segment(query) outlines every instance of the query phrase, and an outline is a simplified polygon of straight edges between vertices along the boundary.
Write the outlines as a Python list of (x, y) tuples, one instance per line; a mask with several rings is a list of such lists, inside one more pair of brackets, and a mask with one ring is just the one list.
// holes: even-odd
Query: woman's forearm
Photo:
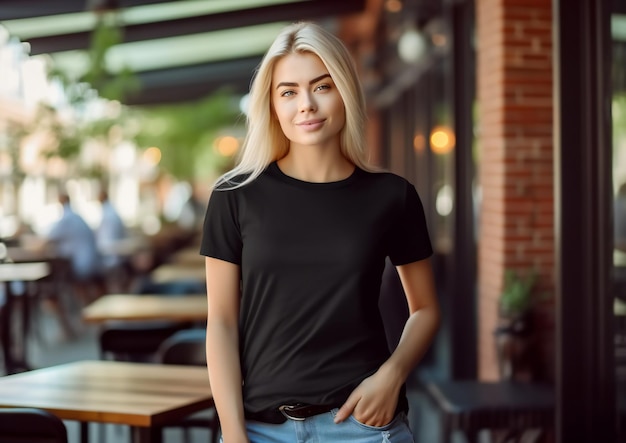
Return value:
[(409, 316), (398, 344), (395, 350), (390, 357), (381, 368), (384, 371), (388, 371), (400, 381), (404, 382), (419, 362), (431, 343), (439, 325), (440, 319), (440, 314), (437, 306), (428, 306), (420, 309)]
[(224, 443), (238, 443), (249, 442), (246, 435), (242, 394), (242, 384), (240, 358), (238, 352), (238, 335), (237, 326), (233, 327), (216, 319), (208, 319), (207, 326), (206, 348), (207, 354), (207, 365), (212, 392), (220, 422)]

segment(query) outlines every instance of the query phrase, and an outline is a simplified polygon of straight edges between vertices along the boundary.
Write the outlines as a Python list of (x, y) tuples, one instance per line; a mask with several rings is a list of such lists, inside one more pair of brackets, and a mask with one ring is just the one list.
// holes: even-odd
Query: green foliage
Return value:
[(233, 128), (237, 126), (239, 114), (238, 105), (229, 91), (222, 90), (196, 102), (143, 108), (139, 110), (141, 125), (136, 141), (140, 147), (157, 146), (162, 152), (161, 167), (175, 177), (181, 179), (191, 179), (209, 174), (213, 171), (219, 170), (224, 162), (228, 161), (214, 152), (212, 146), (213, 141), (224, 128)]
[(11, 179), (15, 184), (20, 182), (24, 179), (25, 174), (21, 167), (19, 159), (21, 140), (29, 134), (29, 129), (23, 124), (8, 120), (4, 136), (0, 138), (0, 152), (4, 151), (7, 152), (11, 160), (12, 167), (11, 172)]
[(89, 51), (89, 66), (87, 72), (82, 76), (81, 80), (89, 84), (96, 89), (101, 97), (113, 100), (123, 101), (128, 94), (139, 90), (141, 86), (138, 79), (131, 70), (125, 67), (121, 72), (113, 74), (108, 71), (106, 64), (106, 57), (110, 48), (123, 42), (122, 26), (115, 12), (111, 14), (99, 14), (97, 23), (91, 35), (91, 41)]
[(39, 106), (37, 116), (34, 123), (36, 126), (33, 131), (37, 129), (52, 135), (51, 143), (44, 147), (43, 154), (45, 158), (58, 157), (68, 160), (75, 158), (79, 155), (81, 149), (82, 137), (77, 126), (63, 124), (60, 120), (55, 109), (47, 105), (43, 104)]
[(537, 279), (536, 272), (528, 273), (524, 278), (509, 268), (505, 273), (504, 285), (500, 299), (500, 311), (502, 315), (511, 317), (523, 315), (530, 309), (532, 301), (532, 292)]
[[(107, 99), (122, 101), (125, 95), (138, 89), (139, 83), (129, 69), (115, 75), (109, 73), (106, 66), (106, 55), (110, 48), (123, 41), (121, 27), (116, 13), (98, 14), (98, 20), (92, 33), (89, 51), (89, 64), (87, 72), (77, 79), (72, 74), (53, 67), (48, 73), (48, 79), (58, 81), (63, 89), (64, 96), (74, 113), (71, 123), (62, 119), (58, 110), (45, 104), (40, 106), (35, 122), (36, 129), (41, 130), (51, 135), (54, 142), (44, 148), (44, 156), (48, 158), (57, 157), (69, 161), (76, 159), (80, 154), (84, 140), (93, 139), (108, 140), (110, 131), (113, 126), (122, 126), (125, 121), (126, 113), (122, 112), (115, 117), (90, 120), (83, 118), (86, 103), (97, 96)], [(88, 176), (94, 171), (87, 171)]]
[[(116, 115), (95, 120), (87, 117), (85, 112), (91, 99), (98, 97), (123, 103), (126, 96), (140, 88), (138, 80), (130, 70), (126, 69), (114, 74), (108, 71), (106, 61), (108, 50), (123, 42), (122, 24), (117, 13), (98, 14), (98, 20), (91, 36), (88, 70), (79, 78), (70, 73), (53, 68), (48, 72), (48, 77), (59, 82), (69, 105), (69, 118), (51, 106), (42, 105), (35, 120), (35, 128), (28, 128), (16, 138), (21, 138), (30, 132), (41, 131), (50, 135), (48, 145), (43, 148), (43, 155), (47, 158), (58, 157), (71, 163), (78, 159), (85, 140), (99, 139), (106, 146), (110, 146), (123, 135), (125, 139), (133, 141), (140, 147), (158, 146), (162, 155), (160, 168), (179, 179), (187, 180), (209, 175), (224, 168), (233, 159), (225, 158), (215, 153), (212, 147), (213, 141), (223, 128), (236, 128), (239, 114), (238, 103), (230, 92), (225, 90), (194, 102), (150, 107), (121, 107)], [(107, 174), (102, 165), (91, 165), (89, 170), (78, 170), (81, 166), (74, 163), (74, 173), (97, 177)], [(17, 156), (19, 140), (11, 143)]]

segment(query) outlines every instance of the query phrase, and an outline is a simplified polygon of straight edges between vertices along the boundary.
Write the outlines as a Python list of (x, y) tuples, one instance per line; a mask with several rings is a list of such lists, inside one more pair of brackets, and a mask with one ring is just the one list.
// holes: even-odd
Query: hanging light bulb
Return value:
[(398, 43), (398, 52), (401, 59), (408, 63), (414, 64), (419, 62), (425, 54), (427, 50), (427, 42), (425, 36), (419, 31), (415, 27), (411, 26), (404, 31), (400, 37)]

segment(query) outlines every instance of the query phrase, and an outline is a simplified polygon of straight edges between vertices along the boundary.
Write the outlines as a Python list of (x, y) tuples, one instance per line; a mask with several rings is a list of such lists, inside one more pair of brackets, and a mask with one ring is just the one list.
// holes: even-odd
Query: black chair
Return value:
[(66, 426), (61, 419), (54, 415), (46, 411), (33, 408), (0, 408), (0, 442), (5, 443), (68, 443)]
[(206, 285), (204, 281), (199, 281), (192, 279), (184, 279), (166, 282), (155, 282), (148, 277), (136, 283), (135, 290), (138, 294), (159, 294), (171, 296), (189, 294), (201, 294), (206, 293)]
[(187, 329), (176, 332), (162, 343), (157, 352), (157, 357), (159, 362), (164, 364), (185, 365), (206, 366), (206, 352), (205, 341), (206, 333), (205, 329), (195, 328), (191, 329)]
[[(205, 329), (194, 328), (177, 332), (163, 342), (157, 353), (158, 361), (163, 364), (186, 365), (206, 366)], [(211, 443), (217, 443), (219, 439), (219, 420), (215, 408), (210, 408), (191, 415), (167, 427), (183, 428), (184, 434), (184, 443), (189, 442), (189, 428), (196, 428), (209, 429), (211, 432)]]
[(505, 430), (507, 433), (504, 441), (512, 440), (520, 442), (525, 431), (533, 429), (551, 434), (554, 429), (554, 409), (555, 401), (554, 386), (540, 383), (506, 381), (496, 382), (484, 382), (476, 380), (450, 380), (448, 381), (428, 381), (425, 386), (426, 390), (440, 414), (441, 434), (440, 443), (451, 443), (455, 431), (461, 431), (469, 443), (477, 443), (480, 430)]
[(156, 321), (150, 322), (110, 322), (101, 328), (99, 336), (100, 359), (111, 359), (120, 361), (147, 362), (153, 361), (160, 345), (169, 337), (179, 331), (190, 327), (191, 323), (175, 323)]

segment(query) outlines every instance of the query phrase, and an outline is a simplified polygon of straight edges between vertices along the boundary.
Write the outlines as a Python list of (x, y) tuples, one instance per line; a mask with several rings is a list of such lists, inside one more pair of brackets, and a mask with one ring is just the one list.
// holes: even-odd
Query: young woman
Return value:
[[(201, 251), (205, 256), (208, 297), (207, 356), (209, 376), (225, 443), (306, 442), (413, 442), (405, 414), (408, 408), (404, 383), (432, 340), (440, 318), (428, 256), (432, 253), (422, 206), (414, 187), (401, 177), (369, 167), (364, 156), (365, 102), (351, 57), (339, 39), (311, 22), (290, 25), (278, 36), (261, 63), (251, 87), (248, 117), (248, 132), (237, 166), (218, 180), (207, 207)], [(397, 267), (411, 312), (397, 348), (390, 354), (378, 306), (379, 293), (386, 256)]]

